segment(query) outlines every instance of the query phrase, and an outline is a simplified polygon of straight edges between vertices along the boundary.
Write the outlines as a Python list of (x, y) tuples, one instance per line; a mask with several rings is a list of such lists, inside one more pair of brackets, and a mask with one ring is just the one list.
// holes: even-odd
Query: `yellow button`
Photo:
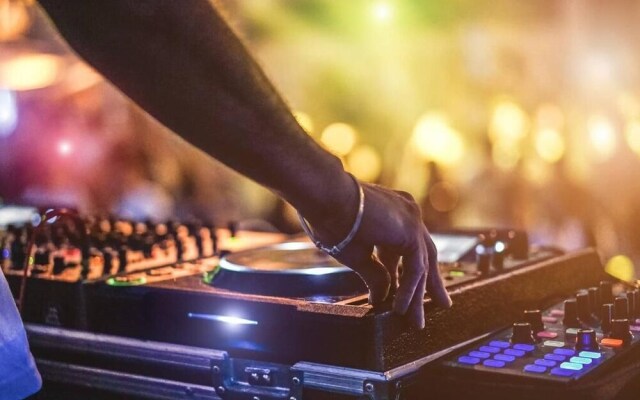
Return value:
[(623, 341), (618, 339), (605, 338), (601, 340), (600, 344), (604, 346), (611, 347), (620, 347), (623, 345)]

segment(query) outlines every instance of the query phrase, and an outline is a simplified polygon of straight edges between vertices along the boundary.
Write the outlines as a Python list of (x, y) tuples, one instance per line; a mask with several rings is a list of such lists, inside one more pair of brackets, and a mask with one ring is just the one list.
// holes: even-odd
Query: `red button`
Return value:
[(605, 338), (601, 340), (600, 344), (604, 346), (618, 348), (616, 347), (620, 347), (623, 345), (623, 341), (618, 339), (606, 338)]
[(558, 319), (554, 317), (546, 316), (542, 316), (542, 321), (548, 323), (557, 323), (558, 321)]
[(564, 316), (564, 311), (555, 309), (553, 310), (551, 310), (550, 314), (555, 317), (559, 317)]
[(543, 338), (552, 339), (557, 337), (559, 335), (555, 332), (547, 331), (540, 331), (542, 332), (538, 332), (537, 335), (539, 338)]

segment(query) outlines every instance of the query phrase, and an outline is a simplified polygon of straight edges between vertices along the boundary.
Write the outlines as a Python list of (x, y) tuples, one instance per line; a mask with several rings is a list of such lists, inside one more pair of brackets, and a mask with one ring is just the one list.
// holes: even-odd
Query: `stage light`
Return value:
[(63, 139), (58, 142), (57, 146), (57, 150), (59, 154), (63, 156), (67, 156), (72, 153), (73, 149), (73, 147), (72, 143), (68, 140)]
[(381, 1), (374, 4), (372, 8), (372, 14), (375, 21), (382, 23), (386, 23), (392, 19), (393, 15), (393, 10), (392, 6), (387, 2)]
[(511, 101), (503, 100), (496, 105), (493, 111), (489, 126), (489, 138), (494, 142), (501, 140), (504, 141), (518, 142), (525, 137), (529, 128), (529, 118), (525, 111), (517, 104)]
[(293, 114), (294, 117), (298, 123), (303, 129), (306, 133), (312, 136), (313, 136), (314, 128), (313, 120), (311, 118), (307, 113), (300, 111), (294, 111)]
[(357, 139), (357, 133), (353, 127), (345, 123), (333, 123), (325, 128), (321, 136), (321, 141), (326, 147), (330, 151), (339, 156), (343, 157), (349, 153), (353, 148)]
[(557, 130), (550, 128), (545, 128), (538, 131), (535, 138), (535, 148), (538, 155), (545, 161), (549, 163), (555, 163), (561, 159), (565, 152), (565, 143), (563, 138)]
[(460, 133), (450, 127), (446, 117), (442, 114), (438, 113), (428, 113), (421, 117), (415, 127), (413, 135), (413, 140), (419, 154), (426, 159), (434, 161), (439, 164), (449, 166), (455, 165), (461, 160), (465, 150), (465, 145)]
[(372, 147), (368, 145), (360, 145), (351, 152), (347, 158), (348, 169), (357, 179), (367, 182), (373, 182), (379, 177), (382, 167), (381, 159), (377, 151)]
[(607, 263), (605, 267), (605, 271), (609, 274), (623, 281), (628, 282), (634, 282), (635, 278), (635, 272), (634, 265), (632, 261), (629, 257), (622, 255), (616, 255), (610, 259)]
[(13, 133), (17, 127), (18, 121), (18, 113), (16, 96), (11, 90), (0, 88), (0, 137), (7, 137)]
[(604, 161), (610, 158), (617, 148), (617, 142), (615, 129), (611, 121), (603, 115), (597, 115), (589, 118), (587, 122), (587, 129), (594, 155), (598, 161)]
[(625, 129), (625, 134), (627, 143), (631, 150), (640, 156), (640, 121), (634, 120), (636, 121), (629, 121)]

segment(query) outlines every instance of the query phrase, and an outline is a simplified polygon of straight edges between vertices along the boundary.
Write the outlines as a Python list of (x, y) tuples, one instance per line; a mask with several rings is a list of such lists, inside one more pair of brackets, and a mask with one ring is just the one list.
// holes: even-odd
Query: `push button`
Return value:
[(538, 373), (538, 374), (546, 372), (547, 368), (543, 366), (531, 364), (529, 364), (525, 366), (523, 370), (526, 372), (533, 373)]
[(505, 366), (505, 362), (497, 360), (488, 359), (488, 360), (483, 361), (483, 365), (488, 367), (497, 368), (501, 368)]
[(509, 342), (503, 341), (491, 341), (489, 344), (489, 346), (499, 348), (506, 349), (504, 348), (509, 348), (510, 344)]
[(577, 355), (580, 357), (584, 357), (592, 359), (600, 359), (602, 356), (602, 354), (597, 352), (583, 351), (582, 351)]
[(561, 348), (557, 348), (559, 349), (555, 349), (553, 353), (559, 355), (567, 356), (571, 356), (575, 355), (575, 351), (571, 349)]
[(544, 344), (542, 345), (550, 347), (555, 347), (560, 348), (565, 346), (565, 343), (561, 341), (558, 341), (548, 340), (542, 343)]
[(564, 362), (560, 364), (560, 368), (562, 369), (578, 371), (582, 370), (584, 366), (582, 365), (584, 364), (569, 362)]
[(493, 359), (506, 362), (513, 362), (516, 358), (517, 357), (509, 355), (501, 354), (497, 354), (493, 356)]
[(529, 344), (518, 343), (513, 345), (513, 349), (525, 351), (526, 352), (530, 352), (534, 350), (536, 346)]
[(623, 341), (619, 339), (605, 338), (601, 340), (600, 344), (607, 347), (618, 348), (623, 346)]
[(591, 364), (594, 361), (590, 358), (582, 357), (571, 357), (569, 361), (572, 363), (587, 365)]
[(552, 339), (557, 337), (559, 335), (555, 332), (547, 331), (541, 331), (536, 334), (537, 337), (547, 339)]
[(534, 361), (534, 364), (537, 365), (547, 367), (552, 367), (556, 366), (556, 362), (551, 360), (542, 359), (538, 359)]
[(566, 357), (562, 355), (552, 354), (546, 354), (545, 356), (544, 354), (544, 359), (559, 362), (561, 362), (566, 360)]
[(495, 347), (491, 346), (482, 346), (478, 349), (483, 352), (493, 353), (491, 354), (500, 352), (500, 348)]
[(481, 359), (485, 359), (490, 357), (490, 353), (478, 351), (471, 351), (469, 354), (470, 357), (480, 358)]
[(479, 363), (480, 363), (480, 359), (475, 357), (465, 356), (460, 356), (457, 361), (462, 364), (475, 365)]
[(503, 351), (503, 354), (509, 355), (517, 357), (521, 357), (525, 355), (525, 352), (521, 350), (511, 349), (507, 349)]
[(565, 377), (569, 377), (574, 375), (576, 371), (568, 369), (558, 368), (554, 368), (549, 372), (553, 375), (556, 376)]

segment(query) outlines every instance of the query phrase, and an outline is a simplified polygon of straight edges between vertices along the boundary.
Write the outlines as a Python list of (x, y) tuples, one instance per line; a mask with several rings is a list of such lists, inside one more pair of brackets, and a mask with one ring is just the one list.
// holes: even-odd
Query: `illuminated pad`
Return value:
[(605, 338), (601, 340), (600, 344), (604, 346), (611, 347), (615, 348), (622, 347), (623, 343), (623, 341), (618, 339)]
[(583, 351), (582, 350), (579, 354), (578, 353), (579, 357), (584, 357), (592, 359), (600, 359), (602, 356), (602, 354), (597, 352)]

